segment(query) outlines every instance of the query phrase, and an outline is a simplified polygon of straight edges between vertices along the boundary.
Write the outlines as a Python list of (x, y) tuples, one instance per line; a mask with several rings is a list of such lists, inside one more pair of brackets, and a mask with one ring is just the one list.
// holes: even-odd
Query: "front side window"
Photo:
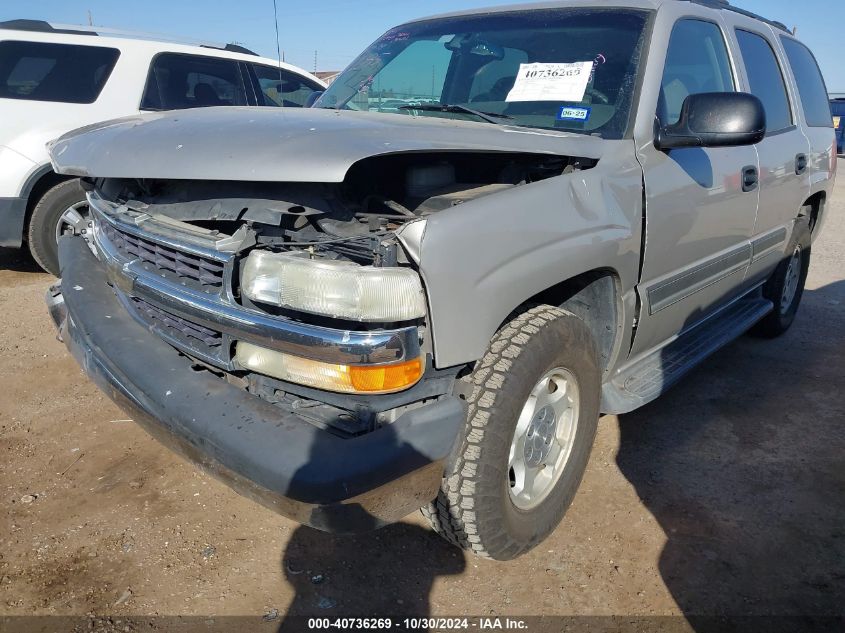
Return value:
[(658, 108), (658, 117), (662, 124), (667, 125), (676, 124), (679, 120), (684, 102), (688, 96), (704, 93), (719, 92), (735, 92), (735, 86), (727, 47), (722, 32), (716, 24), (696, 19), (684, 19), (677, 22), (672, 32), (664, 69)]
[(400, 26), (383, 35), (344, 71), (317, 102), (316, 107), (363, 110), (391, 115), (417, 115), (478, 121), (483, 118), (465, 111), (470, 108), (487, 116), (486, 121), (528, 127), (555, 129), (622, 139), (629, 129), (633, 97), (638, 83), (646, 26), (652, 13), (633, 9), (568, 8), (493, 13), (429, 20)]
[(783, 130), (791, 126), (793, 122), (786, 88), (780, 67), (772, 47), (763, 37), (745, 30), (736, 30), (737, 37), (750, 84), (751, 93), (756, 96), (762, 101), (766, 114), (767, 132), (775, 132)]
[(285, 69), (257, 64), (251, 64), (262, 92), (258, 96), (260, 105), (282, 107), (304, 107), (312, 93), (323, 90), (320, 85)]
[(118, 49), (102, 47), (18, 41), (0, 41), (0, 98), (84, 104), (93, 103), (99, 96), (119, 56)]
[(791, 38), (781, 37), (790, 66), (795, 77), (800, 98), (808, 126), (815, 127), (830, 127), (833, 123), (825, 83), (814, 56), (803, 44)]
[(202, 107), (247, 105), (246, 95), (237, 62), (231, 60), (194, 55), (171, 53), (162, 53), (155, 57), (151, 66), (141, 106), (142, 109), (159, 110), (184, 109)]

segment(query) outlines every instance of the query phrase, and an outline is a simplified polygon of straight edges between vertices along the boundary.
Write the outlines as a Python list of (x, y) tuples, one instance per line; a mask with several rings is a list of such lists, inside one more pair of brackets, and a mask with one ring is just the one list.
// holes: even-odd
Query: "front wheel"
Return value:
[(60, 275), (58, 257), (58, 238), (64, 235), (83, 235), (88, 239), (91, 230), (89, 210), (85, 192), (82, 188), (78, 179), (73, 179), (62, 182), (48, 190), (37, 203), (33, 211), (29, 226), (28, 237), (29, 248), (36, 262), (46, 271), (56, 276)]
[(468, 418), (453, 459), (446, 471), (438, 498), (422, 510), (436, 531), (455, 545), (493, 559), (510, 560), (530, 550), (551, 533), (560, 522), (573, 499), (587, 465), (599, 418), (600, 376), (595, 345), (590, 330), (582, 320), (567, 311), (549, 306), (538, 306), (516, 317), (495, 335), (485, 355), (467, 379), (472, 386), (468, 402)]

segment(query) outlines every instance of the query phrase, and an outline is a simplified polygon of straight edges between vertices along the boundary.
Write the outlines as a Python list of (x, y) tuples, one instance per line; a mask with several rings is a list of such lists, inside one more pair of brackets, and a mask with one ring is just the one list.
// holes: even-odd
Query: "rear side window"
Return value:
[(791, 111), (783, 75), (773, 49), (765, 38), (745, 30), (737, 30), (737, 37), (750, 84), (751, 93), (762, 101), (766, 112), (767, 132), (777, 132), (788, 128), (793, 124)]
[(791, 38), (781, 37), (790, 66), (795, 77), (803, 109), (809, 127), (831, 127), (833, 122), (825, 83), (815, 59), (811, 52), (801, 43)]
[(2, 41), (0, 45), (0, 98), (84, 104), (93, 103), (99, 96), (119, 56), (118, 49), (102, 47), (17, 41)]
[(151, 65), (143, 98), (140, 108), (150, 110), (166, 110), (216, 106), (247, 105), (246, 95), (237, 62), (230, 60), (193, 55), (172, 53), (163, 53), (156, 56)]
[(324, 90), (321, 86), (287, 70), (264, 65), (251, 64), (255, 73), (262, 93), (258, 95), (259, 105), (289, 107), (304, 107), (311, 93)]
[(671, 36), (661, 87), (658, 116), (662, 124), (673, 124), (678, 122), (684, 101), (690, 95), (713, 92), (733, 92), (735, 87), (726, 44), (721, 31), (714, 23), (692, 19), (683, 19), (676, 23)]

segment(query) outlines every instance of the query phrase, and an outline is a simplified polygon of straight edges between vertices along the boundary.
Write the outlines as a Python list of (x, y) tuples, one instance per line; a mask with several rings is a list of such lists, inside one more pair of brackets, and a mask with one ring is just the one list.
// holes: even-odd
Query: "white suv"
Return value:
[(19, 247), (26, 241), (36, 261), (46, 270), (58, 276), (57, 237), (65, 233), (84, 234), (88, 229), (87, 201), (77, 178), (59, 175), (52, 170), (45, 143), (67, 132), (92, 123), (141, 112), (213, 106), (306, 106), (326, 84), (300, 68), (259, 57), (241, 46), (198, 43), (178, 43), (152, 36), (88, 27), (64, 26), (31, 20), (0, 21), (0, 137), (0, 246)]

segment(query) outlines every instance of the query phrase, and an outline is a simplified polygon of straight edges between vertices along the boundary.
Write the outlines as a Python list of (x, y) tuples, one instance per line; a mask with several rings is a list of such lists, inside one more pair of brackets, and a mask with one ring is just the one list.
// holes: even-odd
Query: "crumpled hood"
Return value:
[(140, 115), (108, 121), (70, 132), (49, 144), (54, 170), (63, 174), (92, 177), (301, 182), (341, 182), (352, 164), (372, 156), (405, 152), (466, 151), (527, 152), (599, 159), (605, 146), (603, 140), (591, 136), (441, 118), (320, 109), (223, 107)]

